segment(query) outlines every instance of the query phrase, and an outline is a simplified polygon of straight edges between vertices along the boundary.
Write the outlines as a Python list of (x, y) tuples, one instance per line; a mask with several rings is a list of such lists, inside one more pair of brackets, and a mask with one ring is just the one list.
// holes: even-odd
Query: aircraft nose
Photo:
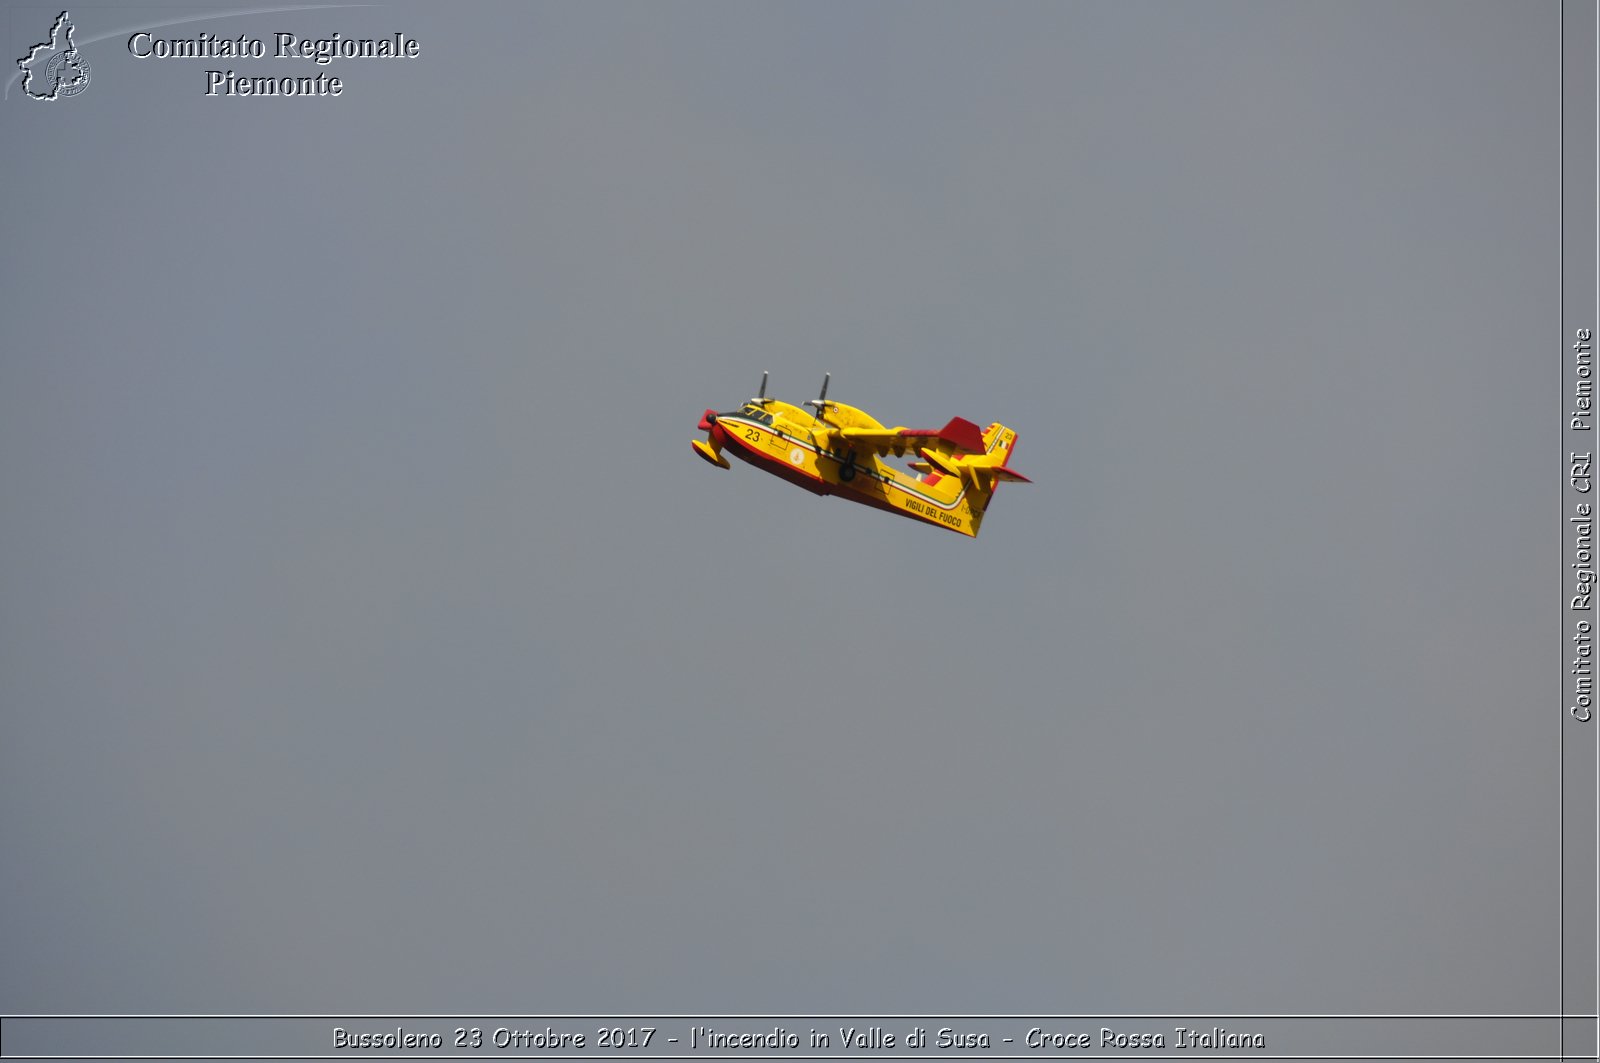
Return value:
[(718, 417), (715, 411), (707, 409), (704, 413), (698, 425), (699, 429), (708, 433), (708, 438), (713, 446), (719, 449), (727, 443), (726, 431), (718, 424)]

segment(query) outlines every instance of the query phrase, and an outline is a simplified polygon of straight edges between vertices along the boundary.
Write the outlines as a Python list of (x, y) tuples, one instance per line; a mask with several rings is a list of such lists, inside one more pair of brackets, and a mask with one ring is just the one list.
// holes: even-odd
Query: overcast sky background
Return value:
[[(1558, 315), (1558, 7), (1552, 3), (885, 3), (392, 4), (190, 21), (159, 35), (412, 35), (417, 61), (135, 60), (126, 33), (222, 6), (72, 5), (92, 84), (74, 99), (0, 103), (0, 847), (0, 1012), (944, 1012), (1556, 1012), (1556, 731), (1550, 713), (1549, 513), (1559, 364), (1544, 356)], [(1014, 465), (1035, 483), (1002, 487), (975, 541), (693, 457), (696, 419), (752, 395), (764, 369), (785, 400), (829, 393), (894, 425), (1001, 420), (1020, 432)], [(206, 99), (210, 68), (344, 78), (338, 99)], [(9, 60), (43, 37), (59, 8), (15, 3), (3, 12)]]

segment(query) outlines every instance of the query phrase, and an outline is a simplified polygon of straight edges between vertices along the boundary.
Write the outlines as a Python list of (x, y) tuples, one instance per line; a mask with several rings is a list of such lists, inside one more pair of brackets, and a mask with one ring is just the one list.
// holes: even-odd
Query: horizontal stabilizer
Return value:
[(1005, 455), (998, 453), (970, 455), (947, 455), (925, 447), (918, 452), (925, 461), (947, 475), (973, 478), (982, 477), (992, 483), (996, 481), (1031, 482), (1028, 478), (1002, 464)]
[(918, 451), (923, 459), (932, 467), (947, 475), (960, 477), (960, 469), (956, 460), (931, 449), (923, 448)]

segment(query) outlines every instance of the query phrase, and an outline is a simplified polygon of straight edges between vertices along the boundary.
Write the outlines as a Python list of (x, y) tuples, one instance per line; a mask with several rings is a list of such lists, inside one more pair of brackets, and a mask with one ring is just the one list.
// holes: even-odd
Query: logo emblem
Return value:
[(21, 84), (25, 95), (37, 100), (51, 101), (76, 95), (87, 89), (91, 74), (89, 65), (74, 44), (73, 37), (75, 26), (64, 9), (51, 28), (49, 40), (32, 47), (17, 63), (23, 75)]
[(798, 467), (802, 465), (803, 461), (803, 453), (800, 448), (796, 447), (791, 449), (788, 455), (789, 462)]

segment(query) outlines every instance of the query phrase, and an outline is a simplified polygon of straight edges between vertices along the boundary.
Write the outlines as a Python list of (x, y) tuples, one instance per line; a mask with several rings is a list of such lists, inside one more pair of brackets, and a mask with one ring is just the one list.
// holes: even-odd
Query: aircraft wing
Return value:
[(957, 417), (951, 419), (942, 429), (928, 430), (902, 428), (865, 428), (849, 427), (834, 429), (832, 434), (839, 440), (855, 447), (881, 453), (903, 454), (908, 449), (915, 451), (937, 442), (942, 442), (958, 450), (981, 454), (986, 450), (981, 429), (970, 421)]

